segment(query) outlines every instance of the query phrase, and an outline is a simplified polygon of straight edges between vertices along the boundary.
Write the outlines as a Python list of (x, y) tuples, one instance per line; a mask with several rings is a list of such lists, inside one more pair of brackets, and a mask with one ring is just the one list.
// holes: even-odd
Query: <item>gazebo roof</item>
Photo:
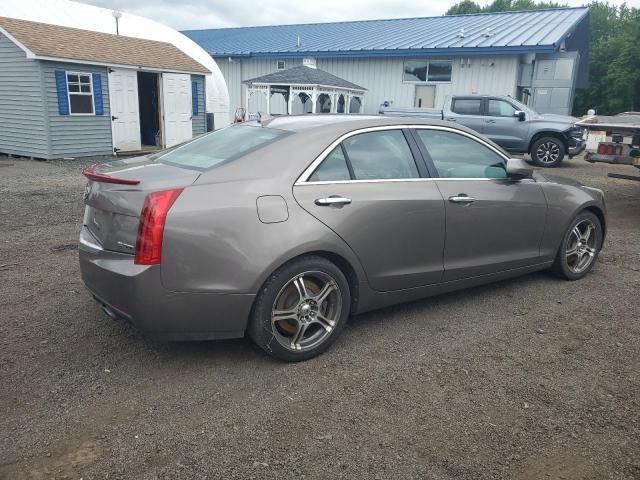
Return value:
[(243, 81), (243, 83), (252, 84), (287, 85), (318, 85), (346, 89), (365, 91), (366, 89), (360, 86), (329, 73), (319, 69), (306, 66), (300, 66), (280, 71)]

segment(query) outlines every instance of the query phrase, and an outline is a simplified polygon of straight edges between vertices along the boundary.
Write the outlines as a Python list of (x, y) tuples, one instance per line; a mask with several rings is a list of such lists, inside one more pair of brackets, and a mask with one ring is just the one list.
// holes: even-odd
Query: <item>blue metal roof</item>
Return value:
[(527, 11), (415, 18), (272, 26), (195, 30), (183, 31), (186, 35), (215, 57), (237, 56), (278, 57), (311, 55), (318, 57), (396, 55), (455, 55), (516, 53), (556, 51), (562, 42), (589, 13), (587, 7)]

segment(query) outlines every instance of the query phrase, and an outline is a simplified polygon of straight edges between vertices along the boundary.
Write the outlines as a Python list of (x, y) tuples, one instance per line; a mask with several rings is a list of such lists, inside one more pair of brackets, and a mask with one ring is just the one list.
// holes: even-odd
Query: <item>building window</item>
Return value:
[(92, 82), (90, 73), (72, 72), (66, 72), (67, 89), (69, 98), (69, 113), (72, 115), (93, 115), (95, 112), (94, 106)]
[(278, 60), (277, 63), (277, 69), (278, 71), (283, 70), (285, 70), (286, 66), (286, 64), (284, 60)]
[(404, 61), (403, 81), (408, 82), (451, 82), (452, 74), (452, 61), (446, 60), (429, 60), (412, 59)]

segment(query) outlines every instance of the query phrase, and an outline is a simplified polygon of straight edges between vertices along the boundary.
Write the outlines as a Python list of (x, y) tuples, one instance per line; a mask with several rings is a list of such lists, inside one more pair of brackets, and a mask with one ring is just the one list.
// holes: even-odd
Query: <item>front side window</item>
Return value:
[(462, 115), (481, 115), (482, 99), (471, 99), (455, 98), (452, 102), (451, 110), (456, 113)]
[(94, 114), (94, 108), (92, 82), (90, 73), (66, 72), (67, 89), (69, 98), (69, 114), (89, 115)]
[(346, 152), (347, 158), (356, 180), (399, 179), (418, 178), (419, 175), (415, 161), (402, 131), (398, 130), (385, 130), (358, 134), (344, 140), (343, 144)]
[(490, 99), (488, 103), (488, 116), (505, 117), (513, 117), (516, 110), (510, 103), (503, 100), (494, 99)]
[(417, 129), (418, 136), (425, 146), (430, 157), (434, 164), (439, 176), (443, 178), (507, 178), (505, 162), (503, 158), (491, 149), (467, 136), (449, 131)]
[(161, 162), (165, 162), (188, 168), (206, 169), (241, 156), (266, 145), (284, 136), (287, 132), (280, 130), (258, 126), (236, 125), (217, 130), (161, 154), (158, 158)]

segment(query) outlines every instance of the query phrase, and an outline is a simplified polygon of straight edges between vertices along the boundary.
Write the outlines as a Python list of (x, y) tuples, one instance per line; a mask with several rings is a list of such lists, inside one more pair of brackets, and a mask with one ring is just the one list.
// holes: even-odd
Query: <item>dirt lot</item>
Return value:
[(392, 308), (354, 318), (329, 353), (302, 364), (283, 364), (270, 359), (247, 340), (166, 345), (146, 340), (132, 326), (108, 320), (84, 289), (79, 276), (76, 245), (82, 215), (83, 161), (38, 162), (0, 159), (0, 479), (200, 478), (415, 479), (639, 479), (640, 471), (640, 183), (606, 178), (606, 168), (573, 159), (555, 172), (606, 190), (610, 212), (610, 230), (606, 246), (593, 272), (583, 281), (569, 283), (541, 274)]

